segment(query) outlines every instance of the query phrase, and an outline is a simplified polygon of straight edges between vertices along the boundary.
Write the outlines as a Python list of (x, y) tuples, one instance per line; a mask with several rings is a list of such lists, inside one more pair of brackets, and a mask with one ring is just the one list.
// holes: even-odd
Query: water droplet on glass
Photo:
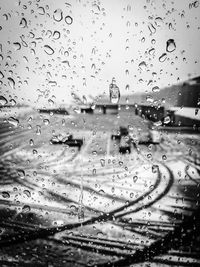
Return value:
[(159, 166), (157, 165), (153, 165), (152, 168), (152, 173), (158, 173), (159, 169)]
[(112, 82), (109, 86), (110, 98), (110, 102), (114, 104), (117, 104), (119, 101), (120, 97), (120, 93), (119, 88), (116, 84), (115, 77), (114, 79), (113, 77)]
[(30, 212), (31, 209), (29, 205), (24, 205), (22, 208), (22, 212), (27, 213), (25, 212)]
[(102, 159), (100, 161), (102, 167), (106, 166), (105, 165), (105, 161), (106, 160)]
[(20, 27), (24, 28), (27, 27), (27, 22), (25, 18), (22, 18), (20, 22)]
[(49, 55), (53, 55), (54, 54), (54, 50), (48, 45), (44, 45), (44, 51)]
[(29, 142), (30, 146), (33, 146), (34, 144), (34, 143), (33, 139), (30, 139)]
[(138, 176), (134, 175), (136, 176), (133, 176), (133, 180), (134, 184), (138, 179)]
[(21, 169), (18, 169), (17, 172), (18, 176), (22, 179), (26, 178), (25, 177), (25, 171)]
[(54, 105), (54, 101), (52, 99), (48, 99), (48, 102), (50, 106), (53, 106)]
[(3, 79), (4, 78), (4, 74), (0, 71), (0, 79)]
[(21, 49), (21, 44), (19, 42), (15, 42), (14, 44), (13, 42), (13, 46), (16, 51)]
[(50, 121), (48, 119), (44, 119), (43, 121), (45, 125), (49, 125)]
[(0, 96), (0, 106), (3, 106), (7, 104), (8, 103), (7, 99), (3, 96)]
[(41, 134), (41, 128), (38, 124), (36, 127), (36, 134), (39, 135)]
[(13, 117), (10, 117), (10, 119), (9, 117), (7, 121), (9, 121), (7, 122), (15, 126), (16, 128), (18, 126), (19, 122), (19, 120)]
[(145, 70), (147, 66), (145, 61), (143, 61), (138, 64), (140, 65), (138, 65), (140, 69), (144, 71)]
[(161, 17), (157, 17), (156, 19), (155, 17), (155, 22), (156, 26), (160, 27), (161, 25), (162, 27), (163, 21)]
[(9, 192), (5, 191), (2, 192), (2, 197), (5, 198), (10, 198), (10, 196)]
[(170, 120), (171, 122), (170, 116), (166, 116), (164, 119), (164, 124), (166, 124), (170, 123)]
[(63, 18), (63, 13), (61, 9), (56, 9), (54, 12), (53, 17), (55, 21), (60, 22)]
[(156, 28), (153, 26), (154, 25), (150, 23), (148, 26), (148, 28), (151, 34), (154, 34), (156, 32)]
[(164, 52), (159, 58), (160, 63), (161, 62), (164, 62), (166, 60), (167, 56), (166, 52), (165, 54)]
[(39, 7), (38, 10), (38, 14), (43, 15), (45, 14), (45, 10), (44, 7)]
[(66, 16), (65, 18), (65, 22), (69, 25), (71, 25), (73, 22), (73, 18), (70, 16)]
[(169, 39), (168, 41), (167, 39), (166, 48), (167, 53), (168, 52), (172, 52), (176, 49), (176, 45), (174, 40), (173, 39)]
[(15, 85), (15, 82), (13, 78), (9, 77), (8, 79), (8, 83), (11, 88), (14, 89)]
[(196, 9), (199, 5), (199, 1), (195, 1), (193, 4)]
[(31, 197), (31, 192), (28, 190), (24, 190), (23, 192), (27, 197)]
[(148, 95), (147, 97), (146, 95), (146, 100), (147, 102), (151, 102), (151, 104), (154, 100), (152, 96)]
[(166, 154), (165, 156), (164, 154), (162, 157), (163, 160), (166, 160), (167, 158)]
[(12, 106), (15, 106), (16, 105), (16, 101), (13, 99), (11, 99), (10, 102)]
[(128, 68), (125, 72), (126, 75), (129, 75), (129, 71)]
[(60, 38), (60, 32), (58, 31), (54, 31), (53, 36), (53, 38), (57, 40), (58, 39)]
[(157, 127), (162, 125), (162, 121), (160, 120), (155, 122), (154, 121), (154, 126), (156, 126)]
[(7, 14), (3, 14), (4, 19), (7, 20), (8, 20), (8, 15)]
[(131, 89), (130, 88), (129, 84), (127, 84), (125, 88), (127, 90)]
[(156, 93), (160, 91), (160, 88), (158, 86), (154, 86), (152, 89), (153, 92)]
[(152, 48), (148, 51), (149, 55), (154, 55), (155, 54), (155, 50), (156, 49)]

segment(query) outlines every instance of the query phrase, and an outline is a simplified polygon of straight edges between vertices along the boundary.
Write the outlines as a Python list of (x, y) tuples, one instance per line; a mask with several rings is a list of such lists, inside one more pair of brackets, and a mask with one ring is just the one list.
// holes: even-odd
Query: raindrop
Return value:
[(3, 73), (0, 71), (0, 79), (3, 79), (4, 77)]
[(156, 28), (153, 26), (154, 25), (150, 23), (148, 26), (148, 28), (151, 34), (154, 34), (156, 32)]
[(119, 88), (116, 84), (115, 78), (113, 78), (111, 84), (109, 85), (110, 101), (111, 103), (116, 104), (119, 102), (120, 97), (120, 93)]
[(8, 79), (8, 83), (11, 88), (14, 89), (15, 85), (15, 81), (10, 77)]
[(129, 75), (129, 71), (128, 68), (125, 72), (126, 75)]
[(143, 62), (139, 63), (139, 65), (138, 65), (140, 69), (144, 71), (145, 70), (147, 66), (145, 61), (141, 61)]
[(6, 98), (2, 96), (0, 96), (0, 106), (3, 106), (7, 104), (8, 102)]
[(56, 9), (54, 12), (53, 17), (55, 21), (60, 22), (63, 18), (63, 13), (61, 9)]
[(53, 106), (54, 105), (54, 101), (52, 99), (48, 99), (48, 102), (50, 106)]
[(129, 84), (127, 84), (125, 88), (127, 90), (131, 89), (130, 88)]
[(73, 22), (73, 20), (71, 16), (66, 16), (65, 18), (65, 22), (69, 25), (71, 25)]
[(160, 63), (161, 62), (164, 62), (166, 60), (167, 56), (166, 52), (165, 54), (164, 52), (159, 58)]
[(172, 52), (176, 49), (176, 45), (174, 40), (173, 39), (169, 39), (168, 41), (167, 39), (166, 48), (167, 53), (168, 52)]
[(2, 192), (2, 197), (5, 198), (10, 198), (10, 196), (9, 192), (5, 191)]
[(64, 56), (68, 57), (69, 56), (69, 52), (67, 51), (65, 51), (64, 54)]
[(24, 213), (29, 212), (30, 212), (31, 209), (29, 205), (24, 205), (22, 208), (22, 210)]
[(30, 139), (29, 142), (30, 146), (33, 146), (34, 144), (34, 143), (33, 139)]
[(25, 18), (22, 18), (20, 22), (20, 27), (25, 28), (27, 27), (27, 22)]
[(150, 152), (148, 155), (147, 153), (147, 158), (150, 159), (152, 159), (152, 154)]
[(16, 51), (21, 49), (21, 44), (19, 42), (15, 42), (14, 44), (13, 42), (13, 46)]
[(147, 102), (151, 102), (152, 103), (154, 99), (153, 98), (152, 96), (148, 95), (147, 97), (146, 95), (146, 100)]
[(49, 46), (48, 45), (44, 45), (44, 51), (49, 55), (53, 55), (54, 54), (54, 50)]
[(156, 49), (152, 48), (148, 51), (149, 55), (154, 55), (155, 54), (155, 50)]
[(134, 184), (138, 179), (138, 176), (134, 175), (136, 176), (133, 176), (133, 180)]
[(39, 135), (41, 134), (41, 128), (38, 124), (36, 127), (36, 134)]
[(193, 7), (197, 8), (199, 5), (199, 1), (195, 1), (195, 2), (189, 4), (189, 9), (193, 8)]
[(26, 178), (25, 177), (25, 171), (21, 169), (18, 169), (17, 172), (18, 176), (22, 179)]
[(43, 15), (45, 14), (45, 10), (44, 7), (39, 7), (38, 10), (38, 14)]
[(95, 103), (92, 103), (91, 105), (91, 109), (93, 109), (94, 110), (96, 106)]
[(8, 20), (8, 15), (7, 14), (3, 14), (4, 19), (7, 20)]
[(196, 9), (199, 5), (199, 1), (195, 1), (193, 4)]
[(101, 162), (101, 166), (104, 167), (105, 165), (105, 161), (106, 160), (102, 159), (99, 161)]
[(154, 125), (157, 126), (155, 127), (162, 126), (162, 122), (160, 120), (155, 122), (154, 121)]
[(163, 21), (161, 17), (157, 17), (156, 19), (155, 17), (155, 22), (156, 26), (160, 27), (162, 25)]
[(31, 197), (31, 192), (28, 190), (24, 190), (23, 192), (27, 197)]
[(152, 168), (152, 173), (158, 173), (159, 169), (159, 166), (157, 165), (153, 165)]
[(166, 124), (170, 123), (171, 119), (170, 121), (170, 116), (166, 116), (164, 119), (164, 124)]
[(10, 102), (12, 106), (15, 106), (16, 105), (16, 101), (13, 99), (11, 99)]
[(58, 31), (54, 31), (53, 36), (53, 38), (57, 40), (58, 39), (60, 38), (60, 32)]
[(169, 30), (173, 29), (172, 23), (169, 23), (168, 28), (169, 26)]
[(167, 158), (166, 154), (165, 156), (164, 154), (162, 157), (163, 160), (166, 160)]
[(13, 126), (17, 127), (19, 123), (19, 120), (13, 117), (9, 117), (7, 121), (9, 121), (7, 122), (13, 125)]
[(44, 119), (43, 121), (45, 125), (49, 125), (50, 121), (48, 119)]
[(160, 91), (160, 88), (158, 86), (154, 86), (152, 89), (153, 92), (156, 93)]

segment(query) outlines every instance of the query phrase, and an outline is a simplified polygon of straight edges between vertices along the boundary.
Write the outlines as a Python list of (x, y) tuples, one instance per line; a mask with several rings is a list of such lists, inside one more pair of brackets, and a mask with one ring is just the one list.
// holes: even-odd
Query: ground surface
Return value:
[[(120, 155), (118, 141), (111, 141), (111, 136), (120, 125), (128, 126), (132, 128), (138, 138), (144, 138), (148, 130), (148, 123), (130, 112), (122, 112), (118, 115), (94, 115), (74, 114), (69, 116), (48, 114), (41, 114), (30, 110), (22, 115), (18, 112), (17, 117), (19, 121), (1, 119), (0, 136), (0, 214), (2, 219), (0, 226), (0, 266), (80, 266), (131, 266), (200, 266), (200, 242), (198, 230), (200, 166), (199, 149), (200, 139), (199, 134), (162, 131), (162, 142), (156, 145), (150, 144), (140, 144), (137, 149), (133, 147), (130, 155)], [(84, 144), (80, 152), (75, 148), (70, 148), (65, 145), (53, 145), (49, 142), (53, 134), (66, 134), (73, 133), (74, 137), (83, 138)], [(5, 113), (4, 119), (10, 116)]]

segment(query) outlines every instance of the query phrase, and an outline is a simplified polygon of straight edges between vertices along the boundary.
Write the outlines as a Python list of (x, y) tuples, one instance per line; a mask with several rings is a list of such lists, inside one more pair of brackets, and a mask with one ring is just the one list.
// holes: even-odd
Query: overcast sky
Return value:
[[(0, 38), (1, 48), (0, 64), (1, 94), (9, 100), (13, 97), (19, 103), (24, 101), (34, 105), (39, 105), (57, 103), (69, 103), (72, 98), (71, 93), (74, 92), (82, 96), (108, 94), (109, 84), (114, 76), (122, 94), (130, 94), (134, 92), (150, 91), (157, 86), (160, 88), (200, 75), (200, 6), (198, 1), (176, 0), (172, 1), (150, 0), (108, 0), (94, 1), (76, 0), (70, 1), (56, 0), (35, 0), (31, 1), (19, 0), (0, 0)], [(171, 44), (166, 51), (167, 41)]]

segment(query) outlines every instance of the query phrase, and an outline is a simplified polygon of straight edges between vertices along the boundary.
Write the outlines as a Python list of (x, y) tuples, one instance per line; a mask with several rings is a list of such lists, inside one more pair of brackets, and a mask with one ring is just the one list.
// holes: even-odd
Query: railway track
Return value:
[[(180, 246), (170, 247), (174, 240), (178, 240), (184, 231), (183, 241), (196, 234), (196, 230), (191, 229), (191, 225), (198, 227), (198, 220), (194, 221), (190, 214), (194, 214), (198, 218), (198, 206), (193, 204), (198, 201), (198, 196), (190, 197), (181, 192), (180, 198), (188, 199), (186, 204), (181, 206), (175, 202), (179, 197), (176, 190), (188, 185), (184, 179), (181, 180), (183, 184), (179, 185), (179, 180), (173, 168), (172, 157), (168, 156), (164, 163), (160, 159), (161, 155), (169, 152), (167, 146), (157, 145), (154, 154), (159, 156), (158, 160), (147, 158), (145, 149), (142, 149), (140, 154), (131, 154), (129, 159), (123, 158), (115, 158), (115, 162), (109, 165), (110, 155), (105, 159), (103, 168), (99, 157), (94, 157), (89, 164), (95, 168), (95, 173), (88, 174), (87, 148), (84, 153), (81, 174), (77, 162), (78, 152), (65, 159), (60, 158), (67, 155), (68, 151), (64, 148), (58, 155), (39, 157), (40, 152), (32, 163), (27, 166), (26, 159), (21, 159), (19, 152), (22, 148), (28, 151), (30, 145), (18, 145), (21, 139), (29, 140), (31, 135), (31, 129), (23, 133), (23, 129), (6, 133), (7, 127), (0, 134), (0, 146), (2, 154), (0, 169), (1, 184), (8, 188), (18, 186), (19, 196), (23, 190), (28, 189), (36, 194), (36, 198), (28, 202), (14, 199), (0, 199), (0, 207), (4, 210), (8, 205), (14, 212), (16, 208), (20, 209), (17, 214), (23, 214), (21, 210), (23, 206), (30, 206), (31, 212), (38, 214), (47, 212), (51, 214), (60, 214), (67, 217), (71, 214), (77, 218), (79, 202), (80, 186), (80, 177), (83, 177), (83, 195), (82, 202), (86, 218), (81, 221), (71, 219), (69, 224), (64, 219), (61, 226), (53, 226), (47, 224), (44, 228), (40, 223), (33, 225), (25, 221), (17, 221), (16, 213), (8, 220), (3, 220), (0, 225), (2, 231), (0, 243), (1, 250), (6, 251), (6, 247), (19, 244), (24, 247), (25, 242), (37, 242), (37, 239), (52, 243), (56, 246), (80, 249), (84, 253), (93, 253), (99, 257), (98, 261), (89, 265), (94, 266), (124, 266), (145, 261), (151, 261), (158, 265), (162, 263), (170, 265), (177, 261), (176, 256), (180, 258), (179, 262), (180, 266), (190, 265), (198, 266), (199, 262), (198, 251), (189, 252), (185, 246), (181, 251)], [(181, 171), (188, 176), (188, 180), (194, 185), (198, 185), (198, 160), (184, 156), (178, 156), (181, 163)], [(35, 202), (37, 195), (42, 190), (45, 202), (51, 201), (51, 205), (43, 205)], [(6, 142), (12, 139), (16, 145), (16, 150), (6, 151)], [(16, 171), (19, 167), (24, 170), (27, 175), (22, 179), (16, 176)], [(76, 264), (90, 266), (82, 260), (76, 260)], [(156, 173), (149, 173), (153, 165), (157, 166)], [(64, 196), (62, 189), (66, 187), (69, 192)], [(37, 176), (30, 175), (33, 170), (37, 170)], [(73, 265), (73, 260), (69, 257), (66, 261)], [(144, 168), (142, 172), (138, 167), (141, 163)], [(70, 212), (70, 205), (74, 205), (74, 210)], [(44, 165), (48, 166), (48, 170), (42, 169)], [(106, 149), (110, 149), (110, 142)], [(17, 168), (13, 168), (12, 161)], [(133, 179), (137, 175), (137, 181)], [(122, 239), (123, 234), (127, 237)], [(147, 185), (145, 181), (150, 181)], [(137, 164), (131, 163), (137, 161)], [(8, 135), (12, 132), (12, 136)], [(9, 193), (13, 193), (10, 189)], [(107, 258), (104, 260), (105, 254)]]

